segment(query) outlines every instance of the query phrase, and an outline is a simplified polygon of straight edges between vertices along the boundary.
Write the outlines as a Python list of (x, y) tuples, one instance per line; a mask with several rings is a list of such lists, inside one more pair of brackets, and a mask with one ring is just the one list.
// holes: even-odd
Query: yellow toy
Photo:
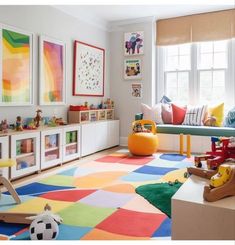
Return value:
[(219, 166), (218, 173), (211, 177), (210, 182), (210, 186), (213, 187), (218, 187), (224, 185), (229, 179), (232, 171), (231, 166), (227, 164), (224, 164)]
[(151, 125), (151, 130), (148, 132), (137, 132), (137, 133), (133, 131), (128, 137), (128, 147), (130, 152), (134, 155), (139, 155), (141, 156), (150, 155), (154, 154), (157, 150), (158, 144), (158, 138), (156, 132), (156, 126), (154, 122), (150, 120), (137, 120), (132, 123), (132, 129), (137, 128), (134, 126), (140, 124), (144, 127), (145, 124)]

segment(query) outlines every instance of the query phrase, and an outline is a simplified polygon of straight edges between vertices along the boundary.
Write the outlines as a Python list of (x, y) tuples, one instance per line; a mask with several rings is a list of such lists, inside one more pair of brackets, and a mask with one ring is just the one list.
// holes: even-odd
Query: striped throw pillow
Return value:
[(199, 126), (203, 126), (204, 125), (203, 123), (207, 110), (207, 105), (205, 105), (201, 106), (188, 108), (187, 109), (184, 120), (182, 124), (183, 125)]

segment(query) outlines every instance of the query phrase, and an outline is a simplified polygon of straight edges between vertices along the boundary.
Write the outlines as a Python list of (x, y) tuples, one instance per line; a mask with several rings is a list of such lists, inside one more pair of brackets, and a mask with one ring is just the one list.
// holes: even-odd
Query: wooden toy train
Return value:
[(218, 166), (225, 162), (228, 159), (235, 159), (235, 151), (234, 138), (222, 137), (211, 137), (211, 151), (207, 152), (206, 153), (205, 155), (195, 156), (194, 160), (195, 164), (196, 167), (201, 168), (202, 166), (202, 162), (200, 161), (207, 161), (207, 168), (210, 169), (214, 170), (218, 168)]

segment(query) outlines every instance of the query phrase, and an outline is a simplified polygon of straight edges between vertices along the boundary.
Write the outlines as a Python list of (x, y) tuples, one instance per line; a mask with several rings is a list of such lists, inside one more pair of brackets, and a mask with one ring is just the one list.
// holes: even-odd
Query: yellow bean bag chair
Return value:
[(146, 124), (151, 125), (151, 132), (140, 132), (134, 133), (136, 132), (131, 133), (128, 137), (128, 148), (130, 152), (134, 155), (138, 155), (143, 156), (150, 155), (154, 154), (157, 150), (158, 144), (158, 138), (156, 134), (156, 126), (154, 122), (150, 120), (137, 120), (132, 123), (132, 129), (134, 128), (136, 124), (140, 123), (143, 127)]

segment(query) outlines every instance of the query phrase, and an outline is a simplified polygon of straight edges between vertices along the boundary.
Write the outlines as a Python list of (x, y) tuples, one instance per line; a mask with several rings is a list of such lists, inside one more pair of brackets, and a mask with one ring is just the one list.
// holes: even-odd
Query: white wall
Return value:
[[(117, 28), (110, 33), (110, 53), (111, 57), (110, 78), (110, 89), (111, 97), (115, 103), (115, 112), (116, 116), (120, 119), (120, 131), (121, 143), (125, 144), (126, 138), (131, 129), (131, 123), (134, 119), (136, 113), (140, 112), (141, 107), (141, 103), (145, 103), (149, 105), (153, 105), (155, 101), (155, 59), (156, 55), (155, 54), (156, 50), (155, 45), (155, 26), (152, 19), (146, 22), (130, 24), (120, 25), (116, 25)], [(134, 56), (134, 58), (141, 58), (142, 62), (143, 75), (141, 80), (124, 80), (123, 68), (124, 64), (124, 59), (129, 57), (124, 56), (124, 49), (123, 45), (124, 35), (125, 32), (131, 32), (134, 31), (144, 31), (144, 55), (138, 56)], [(141, 82), (143, 85), (143, 99), (133, 99), (131, 96), (131, 82)]]
[(9, 122), (14, 122), (16, 117), (16, 116), (29, 117), (35, 116), (35, 112), (38, 107), (38, 36), (41, 34), (66, 42), (67, 55), (66, 57), (67, 73), (66, 71), (67, 79), (66, 89), (67, 91), (67, 106), (40, 106), (43, 112), (43, 116), (53, 116), (54, 112), (57, 117), (67, 118), (67, 110), (69, 104), (76, 104), (83, 103), (87, 100), (89, 104), (97, 104), (101, 101), (101, 97), (90, 97), (72, 96), (73, 68), (73, 40), (79, 40), (105, 49), (106, 53), (105, 94), (105, 98), (110, 97), (109, 72), (110, 57), (109, 38), (109, 33), (105, 31), (74, 18), (50, 6), (0, 6), (0, 22), (15, 27), (34, 33), (34, 47), (33, 68), (34, 90), (34, 106), (24, 107), (0, 107), (0, 120), (7, 118)]

